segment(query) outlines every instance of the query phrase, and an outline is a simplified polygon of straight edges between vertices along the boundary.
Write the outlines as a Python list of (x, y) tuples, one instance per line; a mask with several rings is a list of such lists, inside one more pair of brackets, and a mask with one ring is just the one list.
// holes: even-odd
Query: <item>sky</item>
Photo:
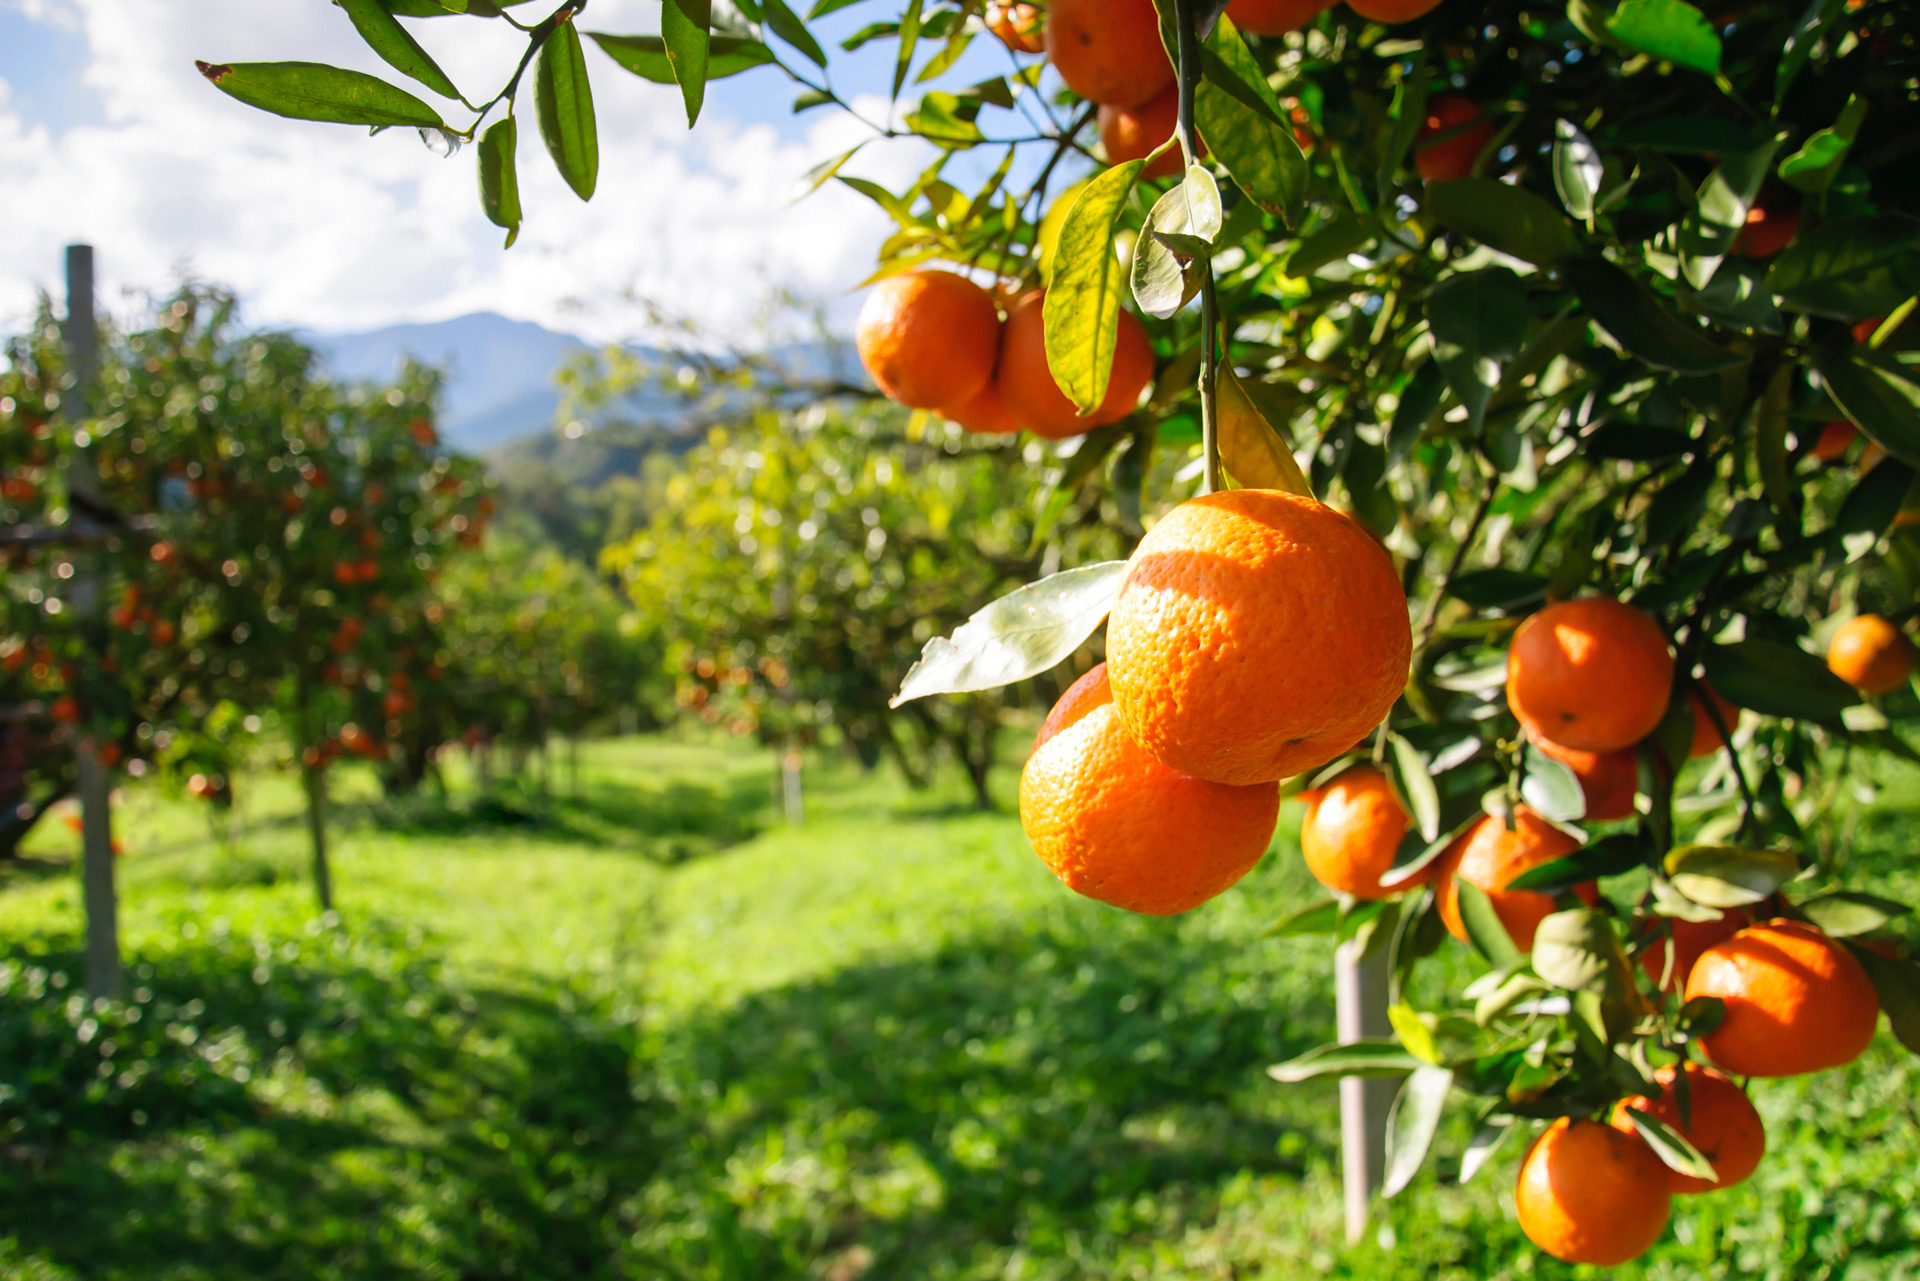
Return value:
[[(473, 150), (437, 157), (408, 129), (370, 137), (363, 128), (286, 120), (245, 107), (207, 84), (193, 62), (311, 60), (377, 73), (443, 105), (365, 50), (343, 11), (324, 0), (0, 0), (0, 301), (0, 330), (15, 331), (42, 289), (58, 294), (64, 244), (94, 244), (103, 306), (125, 317), (185, 274), (236, 288), (251, 322), (334, 332), (492, 311), (606, 342), (645, 336), (643, 300), (730, 340), (746, 340), (776, 285), (829, 303), (837, 323), (847, 327), (890, 221), (865, 199), (835, 183), (795, 204), (802, 174), (870, 133), (832, 107), (791, 116), (794, 87), (779, 71), (763, 68), (711, 84), (699, 127), (689, 134), (677, 89), (640, 81), (589, 49), (601, 153), (597, 194), (583, 205), (562, 182), (531, 129), (522, 127), (518, 166), (527, 221), (513, 249), (479, 211)], [(492, 95), (525, 45), (505, 23), (451, 18), (408, 24), (472, 100)], [(901, 140), (871, 145), (847, 170), (899, 187), (932, 158), (924, 144)], [(659, 0), (594, 0), (582, 27), (631, 35), (657, 31)], [(842, 93), (885, 90), (886, 45), (835, 67)], [(1007, 69), (1003, 54), (979, 40), (950, 75), (959, 84)], [(887, 0), (868, 0), (832, 17), (826, 30), (842, 35), (877, 17)], [(865, 93), (854, 101), (870, 119), (885, 118), (885, 101)], [(468, 119), (457, 104), (445, 104), (449, 121)]]

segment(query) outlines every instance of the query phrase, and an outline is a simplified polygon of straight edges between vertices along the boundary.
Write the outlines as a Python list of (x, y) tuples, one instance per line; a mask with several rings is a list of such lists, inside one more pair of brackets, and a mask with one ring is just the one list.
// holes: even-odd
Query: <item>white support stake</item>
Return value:
[[(1343, 1171), (1346, 1231), (1350, 1243), (1358, 1242), (1365, 1232), (1372, 1196), (1381, 1184), (1384, 1169), (1386, 1125), (1397, 1082), (1390, 1078), (1343, 1077), (1340, 1081)], [(1387, 949), (1375, 946), (1366, 957), (1355, 959), (1353, 945), (1347, 942), (1336, 950), (1336, 1013), (1338, 1041), (1343, 1044), (1389, 1034)]]

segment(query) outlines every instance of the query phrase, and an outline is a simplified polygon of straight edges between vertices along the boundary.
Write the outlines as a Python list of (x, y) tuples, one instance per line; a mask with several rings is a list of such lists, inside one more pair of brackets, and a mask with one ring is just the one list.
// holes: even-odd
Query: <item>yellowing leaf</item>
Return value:
[(1220, 372), (1218, 393), (1219, 447), (1222, 465), (1242, 487), (1276, 489), (1313, 498), (1312, 488), (1280, 432), (1263, 416), (1231, 369), (1223, 368)]

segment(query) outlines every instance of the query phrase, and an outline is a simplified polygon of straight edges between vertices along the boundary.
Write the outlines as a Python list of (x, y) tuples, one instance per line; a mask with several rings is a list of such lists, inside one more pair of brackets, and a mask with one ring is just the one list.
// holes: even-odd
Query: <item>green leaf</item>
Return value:
[(1815, 353), (1813, 363), (1827, 392), (1851, 421), (1892, 455), (1912, 466), (1920, 466), (1920, 384), (1909, 377), (1903, 367), (1854, 348), (1841, 352), (1822, 350)]
[(965, 149), (984, 141), (985, 136), (974, 119), (979, 109), (978, 102), (964, 102), (952, 93), (936, 91), (925, 94), (917, 110), (906, 115), (904, 119), (908, 127), (925, 139), (949, 150)]
[(1222, 17), (1206, 43), (1205, 76), (1196, 88), (1195, 124), (1215, 160), (1226, 168), (1246, 196), (1291, 227), (1298, 223), (1309, 177), (1307, 162), (1257, 62), (1228, 19)]
[(1334, 934), (1340, 926), (1341, 906), (1337, 900), (1327, 899), (1304, 908), (1279, 922), (1264, 933), (1263, 937), (1291, 937), (1320, 934)]
[(1376, 176), (1376, 200), (1384, 206), (1392, 199), (1395, 178), (1425, 119), (1428, 94), (1427, 54), (1424, 47), (1416, 56), (1396, 87), (1388, 119), (1390, 123), (1380, 155), (1380, 163)]
[(1618, 266), (1600, 257), (1572, 259), (1560, 265), (1564, 276), (1593, 318), (1629, 353), (1655, 367), (1682, 373), (1708, 373), (1736, 365), (1743, 357), (1709, 342), (1696, 327), (1683, 323), (1666, 308), (1651, 291)]
[(1839, 891), (1820, 896), (1798, 904), (1798, 910), (1825, 933), (1833, 937), (1852, 937), (1873, 932), (1910, 913), (1912, 909), (1903, 904), (1857, 891)]
[(1728, 845), (1688, 844), (1674, 847), (1665, 857), (1664, 866), (1674, 887), (1695, 903), (1722, 909), (1748, 906), (1763, 901), (1800, 872), (1799, 860), (1791, 851), (1751, 849)]
[(1361, 248), (1374, 238), (1370, 227), (1349, 211), (1342, 209), (1337, 211), (1325, 222), (1297, 243), (1288, 257), (1283, 271), (1293, 277), (1307, 277), (1320, 268)]
[(902, 16), (899, 29), (899, 45), (891, 92), (892, 97), (897, 98), (908, 76), (922, 25), (922, 14), (923, 0), (909, 0)]
[(1113, 250), (1117, 223), (1145, 161), (1136, 160), (1107, 169), (1085, 185), (1068, 214), (1058, 239), (1052, 282), (1045, 296), (1043, 313), (1047, 361), (1053, 379), (1083, 415), (1093, 412), (1106, 396), (1114, 357), (1124, 273)]
[(1367, 1077), (1396, 1076), (1416, 1071), (1425, 1066), (1395, 1041), (1388, 1039), (1364, 1039), (1345, 1044), (1329, 1044), (1320, 1046), (1286, 1062), (1268, 1067), (1267, 1075), (1282, 1084), (1292, 1084), (1328, 1075)]
[(1448, 585), (1448, 594), (1478, 609), (1512, 609), (1543, 599), (1549, 582), (1546, 576), (1533, 572), (1500, 568), (1490, 568), (1457, 575)]
[(1521, 958), (1522, 954), (1498, 916), (1491, 901), (1483, 891), (1466, 880), (1456, 877), (1453, 882), (1456, 893), (1459, 917), (1472, 945), (1487, 961), (1496, 966), (1510, 965)]
[(815, 38), (784, 0), (761, 0), (765, 12), (766, 24), (778, 36), (820, 67), (826, 68), (827, 56)]
[(1627, 1108), (1627, 1115), (1640, 1135), (1663, 1163), (1676, 1172), (1696, 1179), (1717, 1180), (1718, 1175), (1711, 1162), (1680, 1133), (1656, 1118), (1636, 1107)]
[(1462, 1157), (1459, 1172), (1459, 1184), (1464, 1185), (1471, 1181), (1497, 1151), (1508, 1136), (1519, 1128), (1512, 1118), (1504, 1115), (1494, 1115), (1482, 1122), (1471, 1137)]
[(1615, 459), (1637, 462), (1653, 462), (1676, 458), (1692, 449), (1696, 442), (1685, 433), (1675, 429), (1623, 422), (1608, 422), (1581, 438), (1580, 454), (1586, 458)]
[(1915, 247), (1920, 238), (1920, 220), (1903, 214), (1881, 214), (1832, 219), (1801, 234), (1769, 266), (1766, 285), (1792, 307), (1847, 320), (1884, 315), (1920, 289), (1920, 270), (1916, 269)]
[(223, 92), (248, 105), (284, 117), (314, 121), (384, 127), (399, 126), (444, 127), (444, 121), (431, 106), (403, 90), (365, 73), (310, 62), (212, 64), (195, 62), (201, 74)]
[(1633, 48), (1711, 76), (1719, 75), (1721, 43), (1711, 24), (1700, 10), (1682, 0), (1625, 0), (1606, 22), (1607, 31), (1621, 42)]
[(562, 21), (548, 37), (538, 57), (534, 102), (541, 136), (561, 175), (582, 201), (591, 199), (597, 182), (598, 155), (596, 121), (583, 52), (577, 32), (570, 21)]
[(1866, 103), (1856, 96), (1850, 99), (1833, 126), (1815, 133), (1799, 150), (1781, 163), (1777, 172), (1782, 179), (1802, 191), (1812, 194), (1823, 192), (1832, 184), (1854, 142), (1866, 113)]
[(1411, 810), (1416, 829), (1423, 840), (1430, 842), (1438, 838), (1441, 820), (1440, 799), (1431, 775), (1428, 762), (1409, 740), (1397, 733), (1389, 733), (1389, 741), (1393, 749), (1397, 780)]
[(1661, 152), (1680, 154), (1719, 155), (1749, 151), (1759, 145), (1760, 139), (1736, 123), (1719, 116), (1684, 114), (1633, 122), (1603, 137), (1610, 146), (1625, 149), (1645, 148)]
[(1434, 353), (1449, 386), (1468, 411), (1469, 429), (1477, 433), (1483, 423), (1487, 405), (1500, 380), (1502, 363), (1517, 355), (1525, 335), (1528, 296), (1518, 276), (1508, 267), (1489, 267), (1446, 277), (1431, 288), (1426, 305), (1426, 316), (1435, 341)]
[(1552, 163), (1555, 186), (1569, 214), (1582, 221), (1592, 218), (1603, 172), (1603, 163), (1592, 143), (1578, 128), (1565, 119), (1556, 119)]
[(711, 0), (661, 0), (661, 36), (675, 81), (680, 86), (690, 129), (696, 121), (703, 104), (709, 64), (711, 32)]
[(1693, 295), (1693, 302), (1711, 318), (1725, 325), (1771, 335), (1780, 335), (1784, 330), (1784, 324), (1771, 292), (1765, 284), (1766, 268), (1757, 263), (1723, 259), (1719, 268), (1705, 287)]
[(1602, 991), (1624, 972), (1625, 956), (1608, 920), (1595, 910), (1583, 907), (1549, 915), (1539, 923), (1531, 955), (1533, 970), (1543, 979), (1566, 991)]
[(1584, 818), (1586, 810), (1586, 801), (1580, 780), (1567, 765), (1546, 755), (1530, 742), (1524, 752), (1525, 775), (1521, 785), (1521, 794), (1526, 803), (1549, 821), (1570, 822)]
[(1791, 390), (1798, 369), (1790, 364), (1784, 364), (1775, 371), (1755, 408), (1755, 453), (1764, 491), (1777, 512), (1790, 517), (1795, 516), (1798, 493), (1791, 475), (1787, 445)]
[(1574, 886), (1630, 871), (1646, 864), (1647, 847), (1639, 836), (1633, 833), (1616, 833), (1578, 849), (1568, 855), (1531, 868), (1508, 883), (1507, 890), (1523, 890), (1552, 895), (1570, 889)]
[(1163, 194), (1150, 210), (1144, 234), (1136, 244), (1131, 269), (1132, 296), (1142, 311), (1157, 318), (1169, 318), (1197, 296), (1209, 267), (1211, 240), (1219, 234), (1222, 220), (1218, 188), (1202, 165), (1192, 165), (1184, 181)]
[(1871, 533), (1874, 543), (1889, 528), (1897, 516), (1912, 485), (1915, 470), (1896, 460), (1888, 459), (1871, 469), (1855, 483), (1838, 512), (1831, 533), (1841, 546), (1854, 537)]
[(481, 135), (478, 148), (478, 168), (483, 212), (492, 223), (507, 230), (506, 247), (511, 247), (517, 237), (522, 218), (518, 189), (515, 157), (517, 138), (515, 120), (508, 116), (491, 126)]
[(1426, 426), (1438, 410), (1445, 387), (1444, 375), (1437, 361), (1427, 359), (1416, 369), (1401, 393), (1391, 421), (1388, 437), (1388, 451), (1390, 462), (1396, 464), (1404, 460), (1418, 443)]
[(335, 0), (345, 11), (362, 38), (374, 52), (391, 66), (445, 97), (458, 99), (459, 91), (431, 57), (380, 0)]
[(929, 641), (889, 706), (936, 694), (971, 692), (997, 688), (1051, 669), (1086, 641), (1108, 613), (1125, 576), (1127, 561), (1110, 561), (1064, 571), (1019, 588), (979, 610), (949, 638), (937, 637)]
[(1381, 1191), (1384, 1197), (1391, 1198), (1407, 1187), (1422, 1166), (1443, 1115), (1445, 1104), (1453, 1082), (1453, 1072), (1447, 1068), (1426, 1064), (1413, 1071), (1402, 1085), (1387, 1118), (1385, 1170)]
[(1832, 673), (1822, 660), (1792, 645), (1757, 638), (1707, 646), (1702, 656), (1705, 679), (1732, 704), (1766, 715), (1825, 721), (1837, 720), (1842, 710), (1860, 701), (1858, 693)]
[(1910, 962), (1888, 958), (1862, 946), (1849, 944), (1849, 949), (1865, 969), (1875, 988), (1882, 1009), (1887, 1015), (1890, 1027), (1897, 1040), (1911, 1052), (1920, 1055), (1920, 967)]
[[(676, 83), (663, 38), (655, 36), (625, 36), (589, 31), (587, 35), (617, 64), (629, 72), (653, 83), (666, 84)], [(762, 42), (748, 37), (714, 34), (709, 40), (706, 79), (710, 82), (774, 62), (773, 51)]]
[(1455, 181), (1429, 183), (1426, 194), (1426, 210), (1441, 223), (1497, 251), (1542, 267), (1579, 253), (1581, 243), (1565, 217), (1539, 196), (1493, 179), (1469, 178)]
[(1782, 105), (1792, 83), (1806, 63), (1813, 49), (1824, 34), (1826, 29), (1842, 12), (1844, 0), (1812, 0), (1785, 41), (1775, 78), (1775, 107)]
[(1787, 136), (1780, 133), (1753, 150), (1726, 156), (1699, 188), (1696, 208), (1682, 221), (1677, 242), (1684, 277), (1697, 290), (1710, 280), (1741, 231), (1769, 173), (1773, 157)]

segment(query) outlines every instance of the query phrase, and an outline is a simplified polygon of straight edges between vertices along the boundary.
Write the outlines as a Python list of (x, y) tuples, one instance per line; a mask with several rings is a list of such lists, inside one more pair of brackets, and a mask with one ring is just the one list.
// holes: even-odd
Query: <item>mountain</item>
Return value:
[(453, 448), (476, 455), (517, 439), (552, 431), (560, 397), (553, 376), (565, 360), (592, 348), (580, 338), (491, 313), (477, 313), (439, 322), (399, 325), (358, 333), (303, 335), (321, 354), (331, 374), (344, 379), (382, 381), (393, 378), (405, 356), (444, 369), (446, 376), (441, 434)]

